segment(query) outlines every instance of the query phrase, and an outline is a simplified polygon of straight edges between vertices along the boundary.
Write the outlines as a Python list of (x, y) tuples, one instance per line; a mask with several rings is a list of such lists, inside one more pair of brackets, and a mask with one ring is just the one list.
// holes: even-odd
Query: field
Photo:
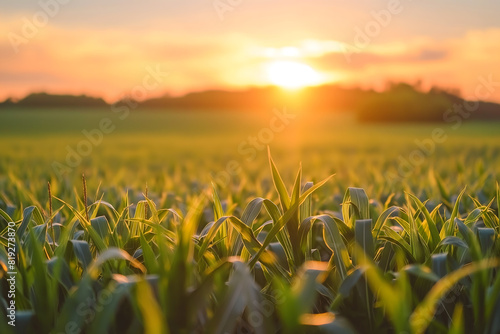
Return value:
[[(172, 192), (179, 196), (191, 194), (193, 184), (195, 192), (210, 185), (212, 177), (224, 173), (230, 161), (235, 160), (243, 169), (241, 174), (232, 176), (228, 191), (221, 189), (221, 193), (236, 195), (235, 191), (244, 191), (250, 196), (265, 196), (272, 191), (266, 148), (268, 144), (285, 180), (293, 181), (299, 162), (303, 164), (305, 181), (316, 181), (330, 174), (337, 174), (324, 188), (331, 203), (337, 205), (348, 186), (362, 187), (370, 194), (370, 198), (380, 200), (394, 192), (401, 195), (406, 188), (419, 195), (436, 200), (441, 200), (432, 172), (445, 181), (449, 194), (457, 194), (466, 185), (469, 192), (491, 197), (495, 187), (500, 159), (500, 125), (496, 123), (479, 123), (465, 124), (456, 129), (447, 124), (407, 125), (359, 124), (347, 116), (331, 115), (316, 116), (300, 114), (267, 142), (258, 141), (259, 149), (254, 149), (255, 158), (250, 151), (249, 137), (258, 137), (259, 132), (268, 127), (275, 114), (271, 111), (257, 115), (243, 114), (196, 112), (171, 113), (132, 111), (124, 121), (111, 111), (35, 111), (12, 111), (0, 113), (0, 129), (2, 189), (6, 192), (16, 186), (4, 178), (10, 173), (39, 195), (40, 201), (46, 201), (45, 183), (50, 180), (56, 188), (59, 182), (53, 166), (54, 161), (66, 166), (67, 146), (76, 151), (78, 143), (87, 140), (81, 130), (90, 131), (99, 127), (99, 122), (108, 116), (116, 128), (111, 134), (104, 134), (101, 145), (92, 145), (90, 154), (81, 154), (82, 162), (60, 180), (69, 188), (69, 196), (84, 172), (90, 188), (95, 190), (100, 183), (106, 200), (112, 200), (108, 189), (143, 192), (146, 182), (153, 193)], [(441, 127), (448, 138), (442, 143), (435, 143), (435, 152), (428, 154), (414, 142), (428, 142), (432, 137), (432, 131)], [(409, 162), (412, 152), (426, 158), (415, 164)], [(239, 146), (243, 143), (244, 154), (240, 153)], [(268, 187), (259, 189), (263, 181)], [(338, 196), (334, 202), (332, 195)]]
[(107, 110), (8, 110), (0, 112), (0, 243), (0, 300), (7, 310), (0, 323), (0, 332), (9, 332), (10, 279), (15, 276), (16, 332), (48, 333), (304, 333), (397, 333), (496, 333), (500, 332), (499, 215), (500, 123), (429, 124), (361, 124), (348, 115), (292, 114), (281, 109), (255, 114), (211, 111), (167, 112), (133, 109), (129, 114)]

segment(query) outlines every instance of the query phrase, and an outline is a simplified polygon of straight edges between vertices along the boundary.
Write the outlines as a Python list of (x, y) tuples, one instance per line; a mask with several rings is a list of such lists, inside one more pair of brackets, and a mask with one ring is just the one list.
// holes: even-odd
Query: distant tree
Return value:
[(381, 93), (374, 93), (367, 97), (360, 104), (356, 111), (360, 121), (371, 122), (376, 121), (391, 122), (414, 121), (441, 121), (446, 110), (451, 107), (452, 101), (447, 95), (440, 92), (424, 92), (416, 90), (412, 85), (405, 83), (392, 84), (389, 90)]
[(44, 93), (34, 93), (27, 96), (23, 99), (18, 102), (16, 106), (25, 107), (93, 107), (106, 107), (107, 103), (101, 98), (90, 97), (85, 95), (73, 96), (75, 95), (55, 95)]

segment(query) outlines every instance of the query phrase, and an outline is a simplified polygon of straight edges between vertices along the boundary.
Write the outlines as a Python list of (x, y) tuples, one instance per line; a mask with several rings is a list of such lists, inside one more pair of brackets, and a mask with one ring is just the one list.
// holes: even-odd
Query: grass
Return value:
[[(9, 222), (14, 222), (16, 233), (16, 331), (44, 333), (231, 333), (236, 332), (333, 333), (396, 332), (419, 333), (497, 333), (500, 329), (500, 277), (497, 272), (500, 252), (498, 166), (500, 147), (495, 124), (468, 124), (457, 131), (447, 128), (448, 140), (405, 178), (390, 181), (383, 172), (398, 169), (398, 156), (406, 157), (415, 147), (414, 140), (424, 140), (437, 125), (413, 126), (360, 125), (342, 117), (301, 115), (270, 143), (276, 164), (266, 150), (257, 150), (254, 160), (238, 153), (239, 144), (268, 125), (272, 114), (244, 115), (195, 113), (191, 115), (135, 113), (125, 120), (73, 170), (59, 179), (50, 168), (53, 161), (64, 161), (66, 145), (76, 145), (83, 137), (80, 131), (96, 125), (106, 112), (67, 114), (62, 112), (33, 113), (0, 113), (0, 140), (3, 149), (0, 164), (0, 275), (1, 303), (8, 306)], [(243, 168), (226, 183), (216, 176), (233, 159)], [(13, 331), (2, 315), (0, 323), (1, 333)], [(304, 168), (295, 169), (300, 160)]]

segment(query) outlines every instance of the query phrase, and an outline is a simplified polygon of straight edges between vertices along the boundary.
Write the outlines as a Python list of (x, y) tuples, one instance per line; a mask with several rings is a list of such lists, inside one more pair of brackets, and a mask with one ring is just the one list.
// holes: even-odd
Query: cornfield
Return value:
[[(309, 182), (303, 179), (300, 167), (292, 185), (285, 184), (269, 152), (271, 193), (256, 186), (252, 192), (263, 191), (262, 197), (249, 198), (240, 192), (221, 196), (217, 183), (191, 191), (181, 199), (148, 191), (145, 184), (143, 195), (128, 191), (107, 193), (115, 201), (107, 203), (100, 188), (88, 189), (85, 177), (71, 188), (52, 179), (48, 190), (23, 186), (12, 177), (16, 190), (3, 192), (0, 210), (0, 298), (2, 306), (1, 333), (367, 333), (500, 333), (500, 280), (499, 269), (500, 189), (486, 176), (473, 187), (493, 190), (479, 193), (465, 188), (458, 194), (451, 193), (439, 175), (434, 175), (435, 189), (441, 201), (430, 200), (409, 191), (372, 199), (363, 188), (347, 187), (343, 198), (333, 206), (324, 189), (337, 177), (325, 175), (323, 181)], [(15, 277), (15, 327), (8, 326), (11, 285), (11, 277)]]

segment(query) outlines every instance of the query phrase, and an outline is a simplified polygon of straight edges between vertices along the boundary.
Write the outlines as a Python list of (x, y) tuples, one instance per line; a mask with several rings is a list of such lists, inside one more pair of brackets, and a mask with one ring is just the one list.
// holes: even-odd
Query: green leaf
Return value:
[(199, 259), (204, 255), (210, 244), (214, 242), (214, 238), (216, 237), (217, 233), (222, 225), (222, 224), (229, 218), (225, 216), (223, 217), (219, 217), (216, 222), (212, 225), (211, 226), (207, 234), (203, 238), (202, 244), (201, 245), (197, 254), (197, 259)]
[(57, 257), (53, 257), (45, 263), (47, 263), (48, 272), (53, 278), (57, 279), (60, 284), (68, 291), (70, 290), (73, 285), (73, 281), (71, 275), (70, 269), (68, 265), (64, 260)]
[(463, 318), (463, 305), (459, 303), (455, 307), (452, 320), (452, 324), (450, 329), (449, 334), (465, 334), (465, 328)]
[(74, 254), (82, 266), (82, 267), (85, 271), (91, 263), (92, 261), (92, 256), (89, 245), (86, 241), (78, 240), (70, 240), (68, 244), (70, 245), (70, 247), (69, 251), (73, 250)]
[(207, 327), (205, 332), (212, 333), (233, 333), (238, 317), (242, 315), (246, 307), (252, 300), (252, 295), (255, 294), (258, 289), (247, 265), (241, 262), (235, 262), (233, 265), (234, 270), (227, 284), (227, 291), (218, 306), (213, 317)]
[(323, 230), (323, 237), (326, 244), (329, 249), (333, 252), (332, 259), (342, 280), (346, 278), (349, 270), (352, 268), (352, 264), (350, 260), (348, 251), (346, 246), (339, 232), (337, 225), (332, 217), (325, 215), (321, 215), (312, 217), (313, 222), (317, 220), (322, 222)]
[(419, 305), (415, 309), (410, 318), (411, 331), (417, 334), (424, 333), (424, 332), (432, 320), (438, 303), (445, 294), (457, 283), (463, 278), (477, 272), (498, 266), (500, 262), (496, 259), (486, 259), (463, 267), (447, 275), (437, 282)]
[(32, 218), (39, 224), (44, 224), (44, 220), (38, 208), (34, 206), (30, 206), (30, 207), (25, 208), (23, 212), (23, 219), (21, 225), (18, 227), (17, 232), (19, 239), (22, 239), (27, 228)]
[(80, 221), (80, 225), (84, 228), (89, 235), (95, 245), (100, 252), (104, 251), (107, 247), (106, 243), (103, 240), (99, 235), (95, 229), (94, 229), (89, 221), (87, 221), (86, 217), (72, 206), (64, 201), (56, 197), (53, 197), (58, 200), (68, 207), (79, 221)]
[(442, 242), (440, 242), (437, 246), (436, 249), (439, 249), (440, 247), (452, 245), (458, 247), (466, 249), (468, 249), (468, 246), (466, 242), (459, 238), (454, 236), (449, 236), (440, 241)]
[(283, 332), (292, 332), (298, 330), (300, 323), (300, 319), (302, 315), (312, 313), (315, 300), (318, 293), (318, 289), (321, 283), (326, 278), (325, 274), (328, 269), (327, 264), (323, 262), (309, 261), (304, 263), (297, 273), (297, 275), (294, 279), (291, 287), (285, 284), (281, 281), (275, 279), (275, 287), (282, 297), (282, 302), (278, 306), (278, 313), (285, 327)]
[(161, 309), (159, 304), (152, 292), (151, 288), (148, 282), (144, 280), (141, 281), (136, 284), (136, 299), (138, 307), (140, 310), (143, 318), (144, 332), (146, 334), (167, 334), (169, 333), (168, 329), (165, 325)]
[(458, 219), (460, 203), (462, 197), (465, 192), (466, 188), (464, 188), (458, 196), (452, 211), (449, 221), (449, 229), (450, 230), (446, 231), (448, 236), (454, 235), (453, 234), (454, 229), (454, 225), (453, 222), (454, 222), (457, 217)]
[(351, 291), (358, 283), (360, 279), (364, 276), (366, 269), (366, 267), (357, 267), (355, 268), (349, 272), (348, 276), (343, 280), (339, 288), (338, 292), (345, 297), (347, 297), (350, 295)]
[(418, 210), (419, 210), (423, 213), (425, 218), (425, 222), (429, 231), (431, 239), (431, 249), (434, 249), (440, 241), (440, 238), (439, 233), (436, 226), (436, 223), (432, 218), (429, 212), (425, 206), (417, 197), (410, 193), (406, 193), (413, 201), (417, 206)]
[(394, 213), (399, 211), (399, 207), (393, 206), (391, 206), (382, 212), (376, 222), (373, 231), (373, 238), (376, 240), (378, 237), (382, 228), (388, 220), (392, 215)]
[(241, 217), (241, 221), (245, 223), (246, 225), (251, 226), (253, 221), (256, 219), (260, 212), (262, 207), (262, 204), (264, 200), (263, 198), (255, 198), (248, 204), (243, 212)]
[[(399, 272), (400, 279), (399, 277), (400, 284), (394, 286), (391, 282), (386, 279), (380, 270), (368, 257), (360, 258), (361, 265), (365, 270), (368, 283), (374, 294), (378, 295), (378, 299), (384, 307), (392, 323), (395, 328), (396, 332), (408, 331), (408, 322), (407, 320), (410, 314), (409, 301), (405, 299), (407, 279), (403, 272)], [(363, 254), (361, 250), (358, 250), (359, 254)], [(356, 244), (355, 247), (360, 248)]]
[(290, 205), (290, 197), (287, 191), (283, 181), (273, 160), (271, 154), (269, 146), (268, 148), (268, 154), (269, 162), (271, 169), (272, 179), (275, 187), (278, 193), (283, 209), (283, 211), (287, 211), (289, 209)]
[(477, 231), (479, 241), (481, 249), (482, 254), (484, 255), (488, 255), (491, 251), (493, 247), (495, 239), (495, 229), (491, 228), (478, 228)]
[(106, 334), (110, 332), (110, 327), (114, 324), (116, 315), (119, 309), (120, 304), (124, 299), (128, 297), (131, 288), (135, 283), (110, 282), (103, 290), (99, 291), (96, 297), (96, 304), (95, 306), (96, 310), (94, 319), (88, 324), (88, 332), (95, 334)]
[(410, 246), (408, 242), (401, 237), (397, 232), (393, 231), (390, 227), (386, 226), (383, 228), (385, 236), (382, 236), (381, 238), (388, 241), (401, 248), (406, 254), (409, 258), (411, 262), (416, 262), (416, 261), (414, 257)]
[(437, 282), (440, 278), (440, 277), (431, 271), (428, 267), (423, 265), (413, 264), (414, 265), (409, 265), (404, 267), (403, 269), (406, 273), (411, 274), (419, 278), (425, 279), (432, 282)]
[[(361, 248), (366, 256), (373, 260), (375, 253), (374, 255), (375, 249), (374, 242), (372, 232), (372, 219), (362, 219), (360, 220), (356, 220), (354, 225), (355, 231), (355, 240)], [(356, 256), (353, 257), (356, 258)]]
[(217, 220), (224, 216), (224, 213), (221, 202), (214, 183), (212, 183), (213, 194), (212, 197), (214, 204), (214, 214), (215, 220)]
[(343, 200), (342, 209), (343, 219), (345, 223), (349, 226), (353, 226), (355, 220), (362, 219), (370, 219), (370, 215), (369, 200), (367, 195), (364, 189), (360, 188), (349, 187), (346, 192)]
[(139, 262), (125, 251), (117, 248), (112, 247), (107, 249), (98, 256), (89, 266), (87, 271), (89, 276), (95, 279), (98, 275), (100, 266), (106, 262), (110, 260), (124, 260), (128, 261), (131, 265), (135, 267), (144, 273), (146, 272), (145, 267)]
[(96, 231), (100, 238), (104, 240), (105, 239), (111, 234), (111, 228), (106, 217), (105, 216), (102, 216), (91, 219), (91, 225), (95, 231)]
[[(8, 222), (13, 222), (14, 220), (4, 211), (0, 208), (0, 217), (4, 218), (5, 224), (0, 225), (0, 230), (2, 230), (6, 227)], [(1, 223), (1, 219), (0, 221)]]
[(273, 226), (271, 230), (266, 237), (261, 247), (257, 253), (252, 258), (249, 264), (252, 269), (258, 260), (260, 256), (265, 250), (270, 243), (276, 236), (278, 233), (295, 214), (299, 206), (315, 191), (325, 184), (333, 175), (332, 175), (327, 178), (313, 186), (301, 195), (298, 201), (293, 204), (280, 218)]
[(448, 272), (448, 254), (446, 253), (439, 253), (441, 254), (437, 254), (433, 255), (431, 259), (432, 263), (432, 270), (439, 278), (443, 278)]
[(157, 261), (156, 256), (150, 244), (146, 239), (143, 232), (141, 230), (140, 235), (140, 240), (143, 258), (146, 269), (147, 267), (148, 273), (158, 273), (159, 269), (159, 266)]

